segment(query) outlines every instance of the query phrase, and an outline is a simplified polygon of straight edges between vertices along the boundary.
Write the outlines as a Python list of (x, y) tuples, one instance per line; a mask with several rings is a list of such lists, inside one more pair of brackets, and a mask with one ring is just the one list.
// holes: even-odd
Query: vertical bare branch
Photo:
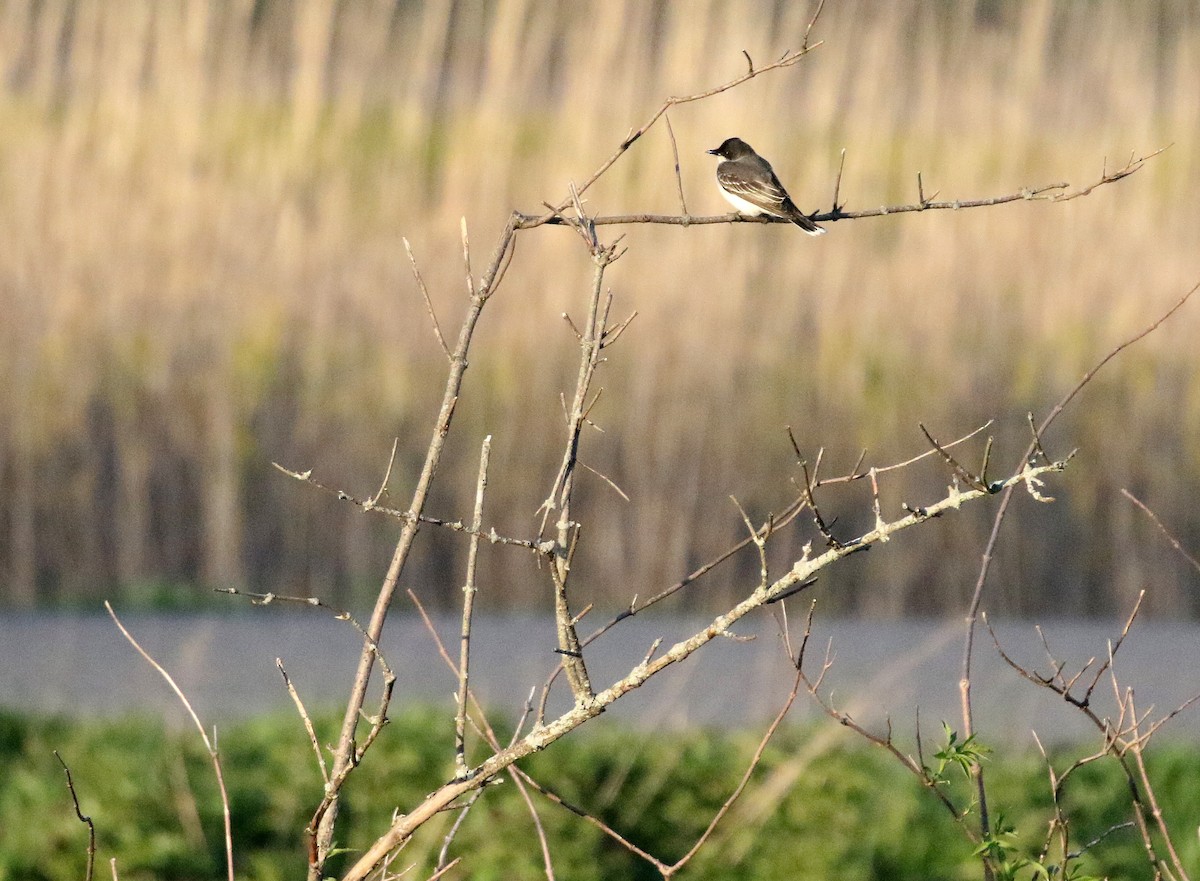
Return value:
[(670, 121), (669, 114), (664, 114), (664, 119), (667, 127), (672, 149), (675, 176), (679, 199), (681, 215), (686, 218), (689, 214), (686, 204), (681, 176), (681, 169), (677, 144)]
[[(483, 308), (499, 282), (501, 269), (512, 245), (518, 220), (515, 214), (510, 217), (489, 261), (488, 267), (471, 297), (452, 356), (441, 403), (425, 458), (407, 513), (408, 517), (399, 537), (367, 627), (367, 634), (371, 644), (364, 646), (348, 700), (337, 745), (331, 774), (332, 786), (338, 787), (352, 766), (355, 750), (355, 736), (375, 659), (374, 645), (381, 635), (391, 603), (420, 524), (420, 520), (442, 455), (467, 365), (467, 356)], [(329, 793), (330, 803), (323, 813), (315, 835), (308, 876), (309, 881), (319, 881), (332, 839), (338, 811), (338, 791)]]
[(588, 315), (583, 332), (579, 334), (580, 356), (575, 394), (567, 415), (567, 430), (562, 461), (549, 495), (543, 504), (542, 533), (546, 528), (551, 512), (557, 510), (559, 516), (555, 525), (557, 537), (552, 546), (554, 558), (550, 568), (555, 591), (555, 610), (559, 653), (563, 655), (563, 665), (577, 702), (590, 701), (593, 693), (567, 597), (567, 592), (573, 543), (578, 534), (578, 525), (571, 520), (571, 506), (582, 428), (588, 420), (587, 402), (600, 355), (612, 301), (611, 290), (605, 297), (603, 282), (606, 268), (620, 256), (615, 245), (602, 246), (597, 240), (577, 197), (576, 208), (579, 220), (578, 228), (592, 252), (594, 270), (588, 305)]
[(477, 590), (475, 580), (480, 533), (492, 437), (488, 434), (482, 443), (474, 509), (469, 546), (466, 580), (463, 589), (464, 594), (461, 633), (460, 660), (458, 672), (459, 682), (457, 701), (455, 740), (456, 778), (461, 779), (469, 775), (465, 755), (465, 731), (469, 670), (469, 654), (474, 598)]
[(197, 729), (214, 765), (223, 810), (227, 877), (229, 881), (235, 881), (232, 843), (231, 820), (228, 797), (218, 751), (188, 699), (171, 676), (136, 640), (117, 617), (110, 603), (106, 599), (104, 606), (112, 619), (125, 638), (135, 649), (165, 680), (182, 703)]
[(465, 217), (460, 219), (462, 250), (468, 297), (474, 298), (476, 294), (475, 282), (471, 266), (469, 240), (467, 226)]
[(78, 796), (73, 781), (70, 769), (57, 750), (53, 750), (53, 754), (63, 767), (66, 776), (67, 784), (73, 803), (75, 812), (78, 819), (87, 825), (89, 832), (89, 841), (86, 852), (87, 858), (86, 866), (85, 881), (92, 881), (94, 869), (94, 862), (96, 850), (96, 834), (94, 822), (90, 816), (82, 813)]

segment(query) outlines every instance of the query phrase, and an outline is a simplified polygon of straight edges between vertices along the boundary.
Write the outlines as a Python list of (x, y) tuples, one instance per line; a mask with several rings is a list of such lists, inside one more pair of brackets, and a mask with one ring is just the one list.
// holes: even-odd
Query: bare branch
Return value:
[[(752, 544), (752, 538), (746, 537), (669, 587), (652, 596), (639, 605), (636, 601), (582, 641), (585, 647), (621, 622), (664, 600), (697, 581)], [(808, 492), (803, 493), (774, 517), (773, 528), (777, 530), (790, 523), (808, 506)], [(852, 470), (845, 475), (817, 480), (814, 473), (814, 483), (817, 487), (851, 482), (864, 478), (868, 473), (858, 471), (866, 457), (864, 452)], [(907, 467), (929, 456), (936, 455), (937, 451), (931, 449), (902, 462), (873, 468), (878, 475)], [(944, 445), (944, 449), (950, 449), (970, 439), (992, 425), (990, 421), (953, 442)], [(773, 603), (791, 596), (816, 582), (815, 578), (778, 595), (768, 602)], [(924, 517), (930, 516), (925, 509), (909, 510)], [(816, 462), (820, 463), (820, 453)]]
[[(467, 366), (467, 357), (480, 316), (487, 301), (499, 285), (519, 222), (515, 212), (509, 218), (477, 287), (471, 282), (473, 292), (452, 353), (440, 407), (402, 529), (377, 596), (366, 632), (370, 641), (362, 652), (347, 702), (335, 751), (331, 777), (336, 787), (352, 769), (361, 752), (356, 746), (356, 734), (376, 655), (375, 647), (382, 632), (393, 597), (409, 555), (443, 452)], [(309, 881), (319, 881), (332, 842), (338, 809), (336, 789), (319, 807), (319, 827), (315, 830), (308, 874)], [(370, 742), (380, 729), (377, 723), (366, 739)], [(385, 693), (390, 694), (392, 683), (385, 682)]]
[[(406, 523), (428, 524), (471, 535), (471, 526), (460, 519), (450, 520), (422, 514), (414, 516), (411, 511), (403, 511), (378, 504), (376, 499), (361, 499), (347, 491), (328, 486), (313, 477), (312, 469), (301, 472), (294, 471), (277, 463), (271, 462), (276, 469), (295, 479), (308, 484), (319, 490), (335, 496), (338, 500), (347, 501), (361, 508), (366, 512), (378, 513)], [(494, 528), (476, 533), (481, 538), (491, 543), (522, 548), (541, 553), (540, 543), (530, 539), (523, 539), (499, 535)], [(220, 590), (219, 592), (238, 593), (238, 591)]]
[(441, 348), (448, 359), (452, 358), (451, 352), (442, 333), (439, 323), (426, 286), (421, 275), (409, 242), (406, 237), (401, 239), (408, 255), (414, 276), (426, 306), (433, 328), (436, 337)]
[[(958, 478), (974, 489), (988, 492), (989, 488), (981, 478), (968, 471), (946, 450), (940, 445), (923, 424), (919, 424), (919, 428), (933, 447), (939, 452)], [(987, 449), (990, 453), (990, 441)]]
[(1193, 568), (1200, 572), (1200, 562), (1183, 547), (1181, 543), (1164, 525), (1158, 516), (1147, 506), (1126, 489), (1122, 488), (1121, 493), (1136, 506), (1143, 511), (1165, 536), (1172, 546)]
[(363, 510), (373, 510), (386, 491), (390, 479), (390, 475), (395, 461), (396, 454), (398, 447), (398, 436), (393, 440), (393, 446), (389, 458), (387, 467), (379, 488), (375, 495), (362, 504)]
[(802, 44), (802, 49), (806, 51), (809, 47), (809, 39), (812, 31), (824, 8), (825, 0), (819, 0), (818, 4), (806, 27)]
[(472, 533), (469, 544), (466, 582), (463, 588), (464, 599), (463, 604), (458, 688), (455, 736), (455, 774), (458, 779), (466, 778), (468, 771), (465, 756), (465, 728), (469, 667), (470, 643), (474, 598), (477, 591), (475, 580), (479, 543), (478, 533), (481, 525), (492, 437), (488, 434), (482, 444), (472, 525)]
[(291, 680), (284, 667), (281, 659), (276, 657), (276, 665), (284, 681), (286, 687), (301, 717), (319, 766), (324, 784), (328, 786), (330, 781), (324, 755), (315, 732), (312, 721)]
[(219, 790), (223, 811), (227, 877), (229, 881), (234, 881), (234, 868), (230, 808), (219, 754), (187, 697), (171, 676), (136, 640), (117, 617), (110, 603), (106, 600), (103, 605), (124, 637), (135, 649), (164, 679), (183, 705), (198, 731), (213, 763)]
[(672, 875), (688, 863), (709, 839), (714, 830), (743, 792), (753, 773), (760, 763), (765, 749), (790, 710), (798, 694), (803, 677), (797, 665), (797, 673), (790, 692), (780, 710), (768, 727), (757, 747), (744, 774), (733, 791), (725, 801), (693, 845), (678, 861), (671, 866), (667, 876)]
[[(386, 855), (409, 839), (416, 829), (457, 800), (462, 795), (479, 787), (526, 756), (542, 749), (599, 714), (608, 706), (642, 685), (663, 670), (687, 658), (712, 640), (729, 631), (736, 622), (825, 567), (853, 553), (862, 546), (872, 545), (926, 520), (911, 513), (859, 536), (852, 546), (829, 549), (819, 556), (797, 560), (788, 571), (764, 588), (758, 588), (691, 636), (681, 640), (646, 664), (635, 667), (623, 677), (586, 701), (580, 701), (556, 719), (538, 726), (510, 747), (498, 752), (473, 769), (469, 779), (446, 783), (396, 820), (388, 831), (374, 842), (344, 876), (344, 881), (362, 881)], [(964, 504), (988, 495), (976, 490), (968, 490), (943, 499), (927, 507), (931, 514), (957, 509)], [(1002, 483), (1015, 485), (1033, 477), (1061, 470), (1062, 462), (1050, 466), (1028, 467)]]
[(689, 213), (685, 201), (681, 175), (681, 169), (678, 150), (676, 141), (670, 121), (669, 114), (664, 114), (664, 120), (666, 124), (672, 149), (675, 177), (677, 185), (681, 214), (686, 217)]
[(436, 881), (456, 866), (461, 861), (462, 857), (456, 857), (455, 859), (437, 869), (426, 881)]
[[(808, 46), (806, 33), (806, 44), (800, 50), (785, 53), (778, 61), (758, 69), (753, 69), (752, 61), (748, 72), (721, 85), (702, 92), (683, 97), (668, 97), (641, 127), (630, 132), (617, 148), (582, 185), (577, 188), (577, 194), (582, 195), (673, 106), (699, 101), (730, 90), (755, 77), (771, 71), (785, 68), (796, 64), (809, 53), (820, 46), (821, 41)], [(520, 228), (529, 228), (556, 221), (557, 214), (573, 203), (569, 197), (556, 207), (551, 207), (550, 213), (538, 217), (518, 216)], [(750, 56), (743, 51), (748, 61)]]
[[(1023, 187), (1009, 193), (992, 197), (938, 201), (928, 200), (849, 212), (836, 205), (841, 177), (840, 169), (835, 187), (835, 205), (830, 211), (816, 213), (810, 217), (815, 222), (833, 222), (938, 210), (960, 210), (990, 207), (1017, 201), (1065, 202), (1088, 195), (1100, 187), (1117, 182), (1141, 169), (1146, 162), (1163, 152), (1164, 147), (1132, 160), (1119, 171), (1105, 174), (1087, 186), (1071, 189), (1069, 183), (1062, 182), (1032, 187)], [(589, 221), (596, 226), (644, 224), (654, 224), (683, 226), (732, 223), (787, 224), (790, 220), (766, 215), (745, 215), (736, 212), (722, 215), (665, 215), (645, 213), (593, 217)], [(534, 216), (518, 214), (522, 229), (537, 225), (575, 224), (561, 215)]]
[(840, 189), (844, 168), (846, 153), (846, 149), (842, 148), (840, 154), (839, 169), (835, 181), (832, 202), (832, 212), (840, 215), (842, 212), (843, 204), (839, 201), (840, 195)]
[[(1000, 503), (993, 520), (992, 528), (981, 558), (981, 564), (966, 619), (966, 629), (961, 667), (960, 692), (964, 736), (969, 737), (975, 731), (971, 696), (971, 666), (976, 626), (979, 618), (984, 586), (990, 569), (1001, 526), (1005, 517), (1016, 483), (1007, 481), (1005, 486), (996, 486), (996, 491), (1003, 490)], [(1198, 283), (1155, 321), (1114, 348), (1101, 358), (1055, 406), (1033, 433), (1033, 440), (1021, 458), (1020, 468), (1027, 469), (1031, 456), (1040, 449), (1042, 438), (1049, 427), (1099, 371), (1124, 350), (1152, 333), (1179, 310), (1200, 287)], [(973, 768), (979, 799), (979, 813), (982, 835), (986, 838), (989, 833), (987, 808), (982, 769), (977, 764)], [(1141, 167), (1141, 161), (1133, 161), (1126, 167), (1131, 169), (1110, 179), (1117, 180)], [(1107, 171), (1100, 182), (1109, 182)], [(990, 869), (985, 865), (985, 873), (990, 875)]]
[(87, 825), (89, 832), (89, 841), (86, 852), (87, 859), (86, 866), (85, 881), (92, 881), (94, 869), (94, 862), (96, 850), (96, 834), (94, 822), (90, 816), (82, 813), (79, 799), (73, 781), (70, 769), (57, 750), (53, 750), (53, 754), (63, 767), (66, 777), (68, 789), (72, 799), (76, 815), (79, 820)]
[(474, 299), (476, 295), (476, 289), (475, 282), (471, 266), (469, 241), (466, 218), (462, 216), (460, 223), (463, 261), (466, 280), (467, 291), (469, 298)]

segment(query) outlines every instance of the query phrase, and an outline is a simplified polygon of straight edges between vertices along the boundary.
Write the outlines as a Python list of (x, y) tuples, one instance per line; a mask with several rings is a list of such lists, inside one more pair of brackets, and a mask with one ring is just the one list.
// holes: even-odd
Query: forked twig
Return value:
[[(815, 24), (824, 4), (822, 0), (806, 31), (805, 43), (800, 50), (785, 53), (778, 61), (757, 69), (751, 63), (748, 72), (721, 85), (702, 92), (683, 97), (668, 97), (639, 129), (630, 131), (617, 148), (577, 190), (577, 194), (581, 196), (672, 107), (705, 99), (732, 89), (747, 81), (770, 71), (789, 67), (797, 63), (810, 52), (819, 47), (821, 43), (808, 44), (808, 35)], [(561, 212), (573, 203), (569, 198), (551, 208), (549, 213), (536, 217), (517, 216), (522, 229), (549, 223), (561, 222)]]

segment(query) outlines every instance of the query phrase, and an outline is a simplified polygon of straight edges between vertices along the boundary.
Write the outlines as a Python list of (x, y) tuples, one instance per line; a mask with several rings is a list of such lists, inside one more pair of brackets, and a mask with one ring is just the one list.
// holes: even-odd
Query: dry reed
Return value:
[[(0, 6), (0, 597), (9, 604), (92, 600), (120, 585), (245, 584), (347, 598), (382, 573), (392, 527), (281, 478), (267, 463), (315, 469), (325, 482), (371, 495), (398, 435), (397, 497), (428, 427), (441, 360), (399, 238), (411, 240), (444, 324), (464, 310), (456, 248), (460, 215), (485, 244), (513, 207), (533, 211), (585, 176), (664, 95), (690, 93), (738, 72), (798, 44), (810, 10), (802, 3), (646, 2), (332, 3), (43, 1)], [(796, 68), (672, 115), (689, 207), (696, 213), (724, 212), (704, 150), (737, 133), (770, 158), (804, 210), (828, 207), (840, 149), (849, 151), (841, 193), (852, 208), (915, 199), (918, 170), (928, 192), (971, 198), (1059, 180), (1086, 183), (1134, 152), (1175, 145), (1134, 178), (1064, 206), (1026, 205), (837, 223), (816, 243), (781, 227), (633, 228), (628, 255), (612, 269), (617, 311), (641, 313), (600, 379), (606, 390), (583, 458), (632, 494), (628, 505), (599, 480), (583, 482), (581, 588), (610, 605), (669, 581), (741, 535), (730, 492), (759, 520), (794, 493), (785, 425), (843, 470), (868, 446), (873, 462), (902, 458), (922, 447), (918, 420), (950, 436), (995, 416), (1000, 450), (1023, 447), (1025, 410), (1044, 410), (1098, 355), (1195, 282), (1200, 102), (1200, 17), (1185, 0), (937, 3), (831, 0), (819, 28), (825, 44)], [(1146, 527), (1116, 491), (1130, 485), (1192, 548), (1200, 547), (1200, 517), (1188, 502), (1200, 473), (1200, 388), (1193, 360), (1197, 318), (1185, 315), (1102, 378), (1051, 443), (1082, 447), (1081, 462), (1050, 511), (1028, 505), (1002, 545), (996, 605), (1033, 614), (1107, 612), (1148, 581), (1151, 612), (1189, 614), (1197, 607), (1184, 570), (1161, 564)], [(434, 513), (463, 517), (470, 509), (474, 453), (483, 434), (495, 434), (490, 508), (501, 530), (526, 535), (551, 477), (574, 340), (558, 315), (578, 309), (587, 271), (568, 230), (545, 229), (525, 238), (478, 343)], [(959, 611), (989, 512), (983, 510), (845, 568), (826, 589), (834, 607), (881, 615)], [(591, 212), (677, 210), (666, 130), (653, 132), (587, 198)], [(489, 549), (480, 575), (504, 585), (480, 596), (514, 604), (546, 601), (528, 558)], [(453, 595), (456, 539), (426, 529), (412, 578), (429, 596)], [(887, 506), (937, 496), (946, 477), (935, 465), (884, 488)], [(739, 591), (733, 572), (690, 602)], [(860, 495), (830, 499), (832, 513), (862, 509)]]

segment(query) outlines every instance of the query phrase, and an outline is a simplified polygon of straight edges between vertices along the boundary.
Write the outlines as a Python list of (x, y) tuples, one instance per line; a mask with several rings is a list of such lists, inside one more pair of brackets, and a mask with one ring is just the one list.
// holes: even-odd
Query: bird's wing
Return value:
[(772, 171), (749, 179), (742, 175), (718, 167), (717, 176), (719, 184), (727, 191), (773, 215), (786, 218), (790, 217), (795, 209), (787, 192)]

